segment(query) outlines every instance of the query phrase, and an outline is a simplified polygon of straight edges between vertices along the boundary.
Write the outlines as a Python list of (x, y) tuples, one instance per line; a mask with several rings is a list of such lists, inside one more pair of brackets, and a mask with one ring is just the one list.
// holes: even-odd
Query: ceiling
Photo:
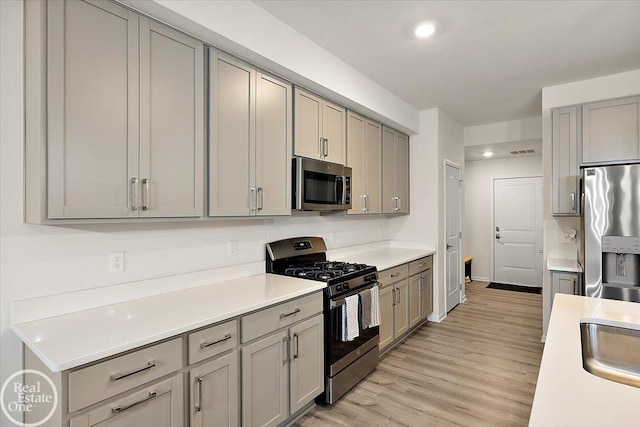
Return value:
[[(541, 88), (640, 68), (640, 1), (372, 1), (364, 0), (326, 1), (256, 0), (255, 3), (350, 65), (420, 110), (438, 107), (466, 126), (505, 121), (541, 115)], [(424, 19), (438, 22), (438, 31), (430, 39), (418, 40), (413, 37), (413, 27)]]
[[(542, 139), (534, 139), (532, 140), (525, 140), (491, 144), (464, 146), (465, 156), (465, 161), (496, 159), (507, 158), (517, 158), (529, 156), (542, 156)], [(491, 157), (487, 158), (482, 154), (487, 151), (494, 153)]]

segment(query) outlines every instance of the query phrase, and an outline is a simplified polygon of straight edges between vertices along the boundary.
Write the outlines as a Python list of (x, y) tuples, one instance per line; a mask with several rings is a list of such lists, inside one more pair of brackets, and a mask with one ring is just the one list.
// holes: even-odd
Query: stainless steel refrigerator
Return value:
[(584, 292), (586, 296), (640, 302), (640, 165), (618, 165), (583, 169), (584, 209), (584, 241), (583, 245), (584, 263)]

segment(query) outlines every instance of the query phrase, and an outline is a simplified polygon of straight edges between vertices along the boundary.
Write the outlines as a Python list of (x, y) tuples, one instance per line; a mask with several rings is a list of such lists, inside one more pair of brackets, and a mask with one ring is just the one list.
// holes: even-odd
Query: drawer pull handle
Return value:
[(204, 342), (200, 343), (200, 349), (204, 349), (213, 345), (221, 343), (228, 340), (232, 338), (231, 334), (227, 333), (226, 333), (223, 338), (215, 341), (209, 342)]
[(426, 264), (422, 263), (419, 263), (421, 264), (418, 264), (419, 269), (420, 268), (424, 266)]
[(399, 271), (398, 273), (392, 274), (390, 276), (391, 278), (398, 277), (400, 275)]
[(147, 370), (152, 368), (156, 366), (156, 362), (153, 360), (147, 361), (147, 365), (141, 368), (136, 369), (126, 373), (120, 373), (114, 374), (110, 376), (111, 381), (116, 381)]
[(300, 312), (301, 310), (298, 308), (295, 309), (295, 310), (290, 313), (285, 314), (281, 313), (280, 315), (280, 319), (282, 319), (296, 314)]
[(148, 396), (138, 401), (131, 404), (125, 406), (121, 406), (113, 407), (111, 410), (112, 413), (115, 414), (121, 413), (133, 407), (143, 403), (147, 401), (156, 397), (157, 397), (157, 392), (155, 391), (151, 391)]

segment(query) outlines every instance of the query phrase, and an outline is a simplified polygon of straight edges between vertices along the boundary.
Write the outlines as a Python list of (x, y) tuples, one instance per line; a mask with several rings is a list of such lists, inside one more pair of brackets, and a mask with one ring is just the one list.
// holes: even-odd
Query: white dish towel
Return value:
[(369, 326), (370, 327), (380, 326), (379, 296), (379, 291), (378, 286), (371, 287), (371, 322)]
[(345, 302), (342, 306), (342, 341), (351, 341), (358, 337), (359, 337), (359, 321), (358, 317), (359, 309), (359, 298), (357, 294), (345, 298)]

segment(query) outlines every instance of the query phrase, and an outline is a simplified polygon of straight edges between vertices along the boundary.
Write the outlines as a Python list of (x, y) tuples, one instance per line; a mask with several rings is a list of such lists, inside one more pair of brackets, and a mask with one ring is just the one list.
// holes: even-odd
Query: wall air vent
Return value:
[(528, 149), (524, 150), (519, 150), (511, 151), (510, 153), (515, 156), (523, 155), (534, 154), (536, 153), (536, 151), (532, 149)]

